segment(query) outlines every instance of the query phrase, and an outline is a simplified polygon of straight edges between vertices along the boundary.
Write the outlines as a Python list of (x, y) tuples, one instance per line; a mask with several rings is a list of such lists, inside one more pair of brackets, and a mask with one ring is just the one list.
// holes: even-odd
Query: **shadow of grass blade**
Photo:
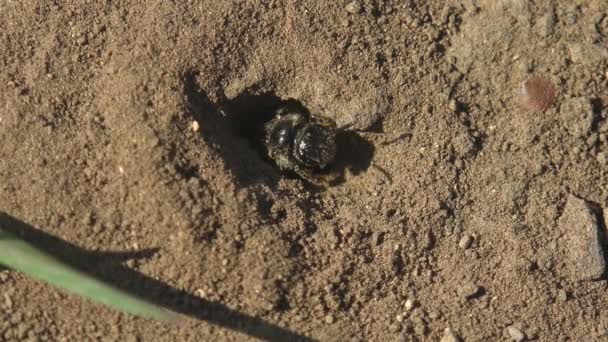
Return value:
[(92, 277), (74, 269), (43, 252), (26, 242), (5, 231), (0, 228), (0, 264), (26, 274), (55, 286), (124, 312), (147, 318), (167, 321), (176, 319), (177, 315), (172, 312), (142, 300)]

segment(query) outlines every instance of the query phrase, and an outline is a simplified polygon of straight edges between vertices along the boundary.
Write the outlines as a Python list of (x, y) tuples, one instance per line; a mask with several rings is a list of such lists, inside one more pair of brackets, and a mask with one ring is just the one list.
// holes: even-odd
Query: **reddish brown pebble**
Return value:
[(529, 111), (536, 112), (542, 112), (546, 110), (554, 103), (556, 96), (555, 86), (549, 80), (541, 76), (533, 76), (522, 83), (519, 96), (520, 103), (523, 108)]

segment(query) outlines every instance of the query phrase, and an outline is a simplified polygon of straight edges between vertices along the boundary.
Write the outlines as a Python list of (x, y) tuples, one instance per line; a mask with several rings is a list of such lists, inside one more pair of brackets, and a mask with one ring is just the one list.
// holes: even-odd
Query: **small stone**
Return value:
[(199, 125), (198, 121), (193, 121), (191, 125), (191, 127), (192, 131), (196, 133), (197, 132), (200, 130), (200, 123)]
[(557, 299), (558, 301), (563, 303), (567, 301), (568, 299), (568, 294), (566, 290), (564, 289), (560, 289), (558, 292)]
[(472, 283), (469, 283), (462, 286), (458, 289), (458, 294), (465, 299), (470, 299), (478, 295), (480, 291), (480, 287)]
[(606, 165), (607, 162), (606, 153), (602, 152), (598, 152), (596, 156), (596, 160), (602, 165)]
[(328, 324), (333, 324), (335, 321), (335, 319), (333, 315), (331, 314), (329, 314), (325, 316), (325, 322)]
[(13, 301), (12, 300), (8, 294), (5, 294), (4, 297), (4, 304), (5, 308), (10, 309), (12, 309), (13, 305)]
[(0, 282), (4, 283), (5, 282), (8, 280), (9, 276), (8, 271), (0, 271)]
[(564, 247), (564, 264), (569, 277), (575, 281), (598, 279), (603, 275), (606, 267), (600, 234), (601, 230), (597, 216), (592, 207), (584, 200), (570, 194), (562, 215), (559, 220), (559, 228), (563, 236), (564, 241), (560, 244)]
[(415, 301), (412, 299), (407, 299), (405, 303), (405, 308), (408, 312), (409, 311), (415, 306)]
[(508, 327), (507, 326), (507, 331), (510, 337), (513, 341), (518, 342), (524, 341), (525, 337), (525, 335), (520, 329), (513, 325), (512, 325)]
[(459, 337), (452, 332), (450, 328), (446, 328), (444, 332), (444, 334), (440, 341), (441, 342), (458, 342), (460, 341)]
[(453, 99), (451, 100), (450, 101), (448, 106), (449, 108), (452, 112), (458, 112), (460, 108), (458, 101), (454, 99)]
[(469, 235), (467, 234), (462, 237), (458, 244), (461, 249), (468, 249), (471, 245), (473, 241), (473, 238)]
[(348, 13), (354, 14), (358, 14), (362, 12), (363, 8), (360, 2), (355, 0), (355, 1), (350, 2), (345, 8)]

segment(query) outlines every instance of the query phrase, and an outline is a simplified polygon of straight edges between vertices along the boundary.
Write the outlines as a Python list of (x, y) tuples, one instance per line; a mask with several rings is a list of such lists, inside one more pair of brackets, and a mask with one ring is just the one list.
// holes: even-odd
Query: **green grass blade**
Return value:
[(0, 228), (0, 264), (21, 272), (57, 287), (106, 305), (121, 311), (143, 317), (166, 321), (176, 319), (176, 314), (133, 296), (72, 268), (53, 257), (43, 252), (26, 242), (5, 231)]

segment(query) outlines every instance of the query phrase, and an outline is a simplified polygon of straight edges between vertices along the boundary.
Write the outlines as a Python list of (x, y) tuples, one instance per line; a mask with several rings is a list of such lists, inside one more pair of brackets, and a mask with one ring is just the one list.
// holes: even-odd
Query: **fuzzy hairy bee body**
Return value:
[(279, 109), (276, 116), (264, 126), (264, 144), (267, 155), (281, 170), (291, 171), (306, 179), (313, 173), (325, 169), (334, 161), (336, 154), (336, 125), (334, 121), (327, 118)]

